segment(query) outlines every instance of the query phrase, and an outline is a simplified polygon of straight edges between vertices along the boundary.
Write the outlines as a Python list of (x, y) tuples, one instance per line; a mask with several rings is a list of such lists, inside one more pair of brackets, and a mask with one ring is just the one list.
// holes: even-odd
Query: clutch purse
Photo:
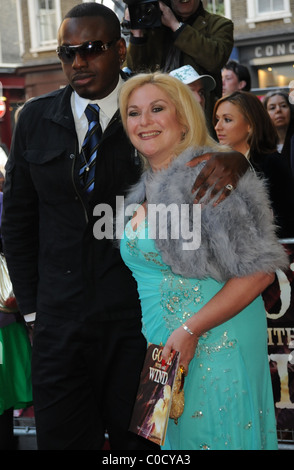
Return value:
[(185, 402), (184, 391), (184, 382), (185, 374), (183, 366), (179, 366), (177, 372), (172, 395), (172, 400), (169, 417), (174, 420), (177, 425), (178, 418), (183, 414)]
[(13, 292), (12, 285), (8, 271), (6, 260), (4, 255), (0, 252), (0, 311), (7, 313), (13, 313), (18, 311), (16, 300)]

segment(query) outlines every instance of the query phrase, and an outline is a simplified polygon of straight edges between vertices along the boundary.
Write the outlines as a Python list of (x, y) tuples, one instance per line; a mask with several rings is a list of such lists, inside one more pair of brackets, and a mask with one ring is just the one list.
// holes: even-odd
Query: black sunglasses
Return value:
[(77, 52), (83, 60), (88, 60), (96, 56), (101, 54), (110, 48), (112, 44), (118, 41), (118, 39), (105, 43), (101, 41), (88, 41), (80, 45), (65, 45), (57, 47), (56, 51), (60, 60), (65, 64), (71, 64), (74, 60)]

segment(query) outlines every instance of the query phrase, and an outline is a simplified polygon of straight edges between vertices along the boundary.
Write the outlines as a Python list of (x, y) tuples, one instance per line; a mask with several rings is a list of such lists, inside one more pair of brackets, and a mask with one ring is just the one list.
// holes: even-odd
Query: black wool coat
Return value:
[(71, 86), (29, 101), (21, 111), (14, 135), (6, 172), (2, 226), (5, 253), (17, 300), (22, 314), (35, 312), (68, 317), (80, 320), (86, 318), (96, 321), (134, 318), (140, 310), (136, 285), (129, 271), (121, 260), (119, 252), (111, 239), (97, 239), (92, 232), (97, 218), (92, 214), (96, 204), (106, 204), (112, 208), (115, 217), (116, 196), (123, 195), (126, 189), (138, 179), (141, 169), (132, 147), (124, 132), (118, 111), (113, 117), (104, 133), (98, 150), (95, 187), (90, 199), (84, 194), (79, 182), (79, 165), (78, 142), (70, 102), (72, 91)]

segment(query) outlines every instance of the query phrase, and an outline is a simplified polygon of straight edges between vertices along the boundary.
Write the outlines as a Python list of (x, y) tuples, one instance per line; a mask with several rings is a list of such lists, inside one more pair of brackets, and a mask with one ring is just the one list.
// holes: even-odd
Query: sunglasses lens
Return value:
[(75, 55), (75, 51), (66, 46), (62, 46), (58, 48), (58, 56), (61, 61), (66, 64), (72, 63), (74, 59)]
[(73, 46), (59, 46), (57, 49), (57, 53), (60, 60), (66, 64), (72, 64), (77, 53), (83, 60), (87, 60), (92, 58), (103, 53), (113, 42), (104, 44), (102, 41), (92, 41), (94, 42), (89, 42), (77, 47)]
[(94, 47), (89, 45), (83, 45), (77, 51), (82, 59), (87, 60), (94, 56), (98, 54)]
[(90, 59), (95, 56), (100, 55), (103, 51), (103, 45), (102, 41), (94, 41), (96, 42), (91, 42), (87, 44), (82, 45), (79, 49), (78, 51), (80, 55), (83, 59)]

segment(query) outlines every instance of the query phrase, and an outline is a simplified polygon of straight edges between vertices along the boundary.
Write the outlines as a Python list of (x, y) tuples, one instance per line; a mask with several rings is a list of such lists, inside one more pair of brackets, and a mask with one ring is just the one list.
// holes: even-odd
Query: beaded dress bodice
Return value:
[[(161, 342), (165, 342), (170, 333), (180, 326), (200, 309), (206, 297), (218, 292), (223, 284), (213, 280), (202, 280), (187, 278), (173, 272), (163, 261), (161, 256), (156, 247), (154, 240), (148, 237), (148, 226), (146, 218), (139, 226), (135, 232), (132, 228), (131, 221), (127, 224), (124, 241), (121, 248), (124, 260), (133, 272), (138, 286), (143, 315), (143, 332), (148, 340), (154, 342), (154, 326), (161, 316), (164, 320), (167, 331), (165, 337), (158, 338)], [(235, 338), (229, 338), (225, 325), (204, 334), (199, 341), (198, 354), (202, 349), (207, 352), (223, 348), (234, 347)], [(152, 340), (149, 329), (152, 331)]]

